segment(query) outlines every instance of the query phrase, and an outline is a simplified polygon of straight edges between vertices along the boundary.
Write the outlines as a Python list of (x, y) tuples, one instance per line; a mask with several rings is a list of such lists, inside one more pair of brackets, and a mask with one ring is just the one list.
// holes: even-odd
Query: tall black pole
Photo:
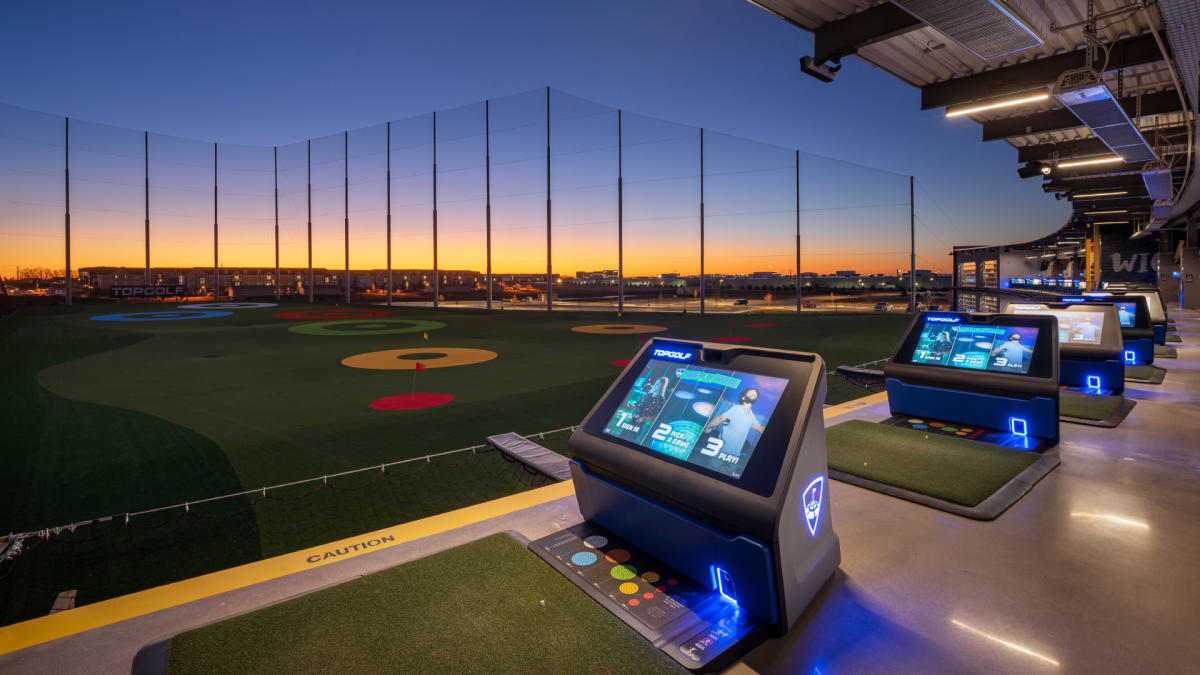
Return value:
[(387, 239), (386, 244), (387, 279), (387, 306), (392, 306), (393, 300), (392, 257), (391, 208), (390, 150), (390, 122), (387, 122), (386, 127), (386, 232)]
[(488, 310), (492, 310), (493, 298), (492, 247), (490, 185), (490, 101), (485, 100), (485, 214), (486, 242), (486, 306)]
[(144, 131), (144, 138), (145, 204), (145, 273), (144, 285), (151, 285), (150, 260), (150, 226), (149, 203), (150, 198), (149, 191), (148, 148), (148, 131)]
[(438, 114), (437, 110), (433, 110), (433, 306), (438, 307), (438, 295), (442, 286), (438, 279)]
[(798, 315), (801, 311), (803, 306), (802, 297), (801, 274), (801, 241), (800, 208), (800, 164), (799, 151), (795, 150), (795, 211), (796, 241), (795, 245), (796, 257), (795, 279), (796, 297), (796, 307)]
[(705, 289), (704, 257), (705, 233), (704, 202), (704, 139), (703, 128), (700, 128), (700, 240), (700, 269), (699, 292), (699, 305), (701, 315), (705, 314), (705, 300), (706, 296)]
[(214, 275), (215, 279), (214, 292), (214, 300), (219, 300), (220, 287), (219, 260), (218, 207), (218, 163), (217, 154), (218, 144), (214, 142), (214, 233)]
[(547, 273), (546, 284), (547, 288), (546, 303), (547, 312), (552, 310), (553, 285), (552, 270), (551, 203), (551, 169), (550, 146), (550, 88), (546, 87), (546, 196), (546, 223)]
[(308, 275), (308, 293), (310, 305), (315, 301), (314, 274), (312, 262), (312, 212), (311, 195), (312, 191), (311, 186), (311, 139), (307, 141), (307, 253)]
[(346, 304), (350, 304), (350, 256), (349, 233), (348, 202), (348, 130), (344, 132), (344, 218), (345, 268), (344, 285), (345, 283), (345, 300)]
[(280, 299), (280, 267), (279, 244), (279, 219), (278, 196), (278, 176), (277, 145), (273, 149), (274, 202), (274, 240), (275, 262), (275, 285), (274, 294), (277, 301)]
[(910, 290), (909, 313), (915, 313), (916, 308), (915, 287), (916, 289), (915, 270), (915, 216), (914, 191), (914, 177), (910, 176), (909, 184), (910, 200)]
[(623, 274), (623, 146), (622, 111), (618, 108), (618, 180), (617, 184), (618, 192), (618, 316), (623, 314), (624, 279)]
[(64, 232), (65, 250), (65, 302), (68, 306), (72, 304), (73, 287), (71, 269), (71, 238), (70, 205), (69, 150), (70, 135), (69, 130), (69, 117), (65, 117), (65, 149), (64, 154), (65, 160), (64, 171), (65, 207), (65, 228)]

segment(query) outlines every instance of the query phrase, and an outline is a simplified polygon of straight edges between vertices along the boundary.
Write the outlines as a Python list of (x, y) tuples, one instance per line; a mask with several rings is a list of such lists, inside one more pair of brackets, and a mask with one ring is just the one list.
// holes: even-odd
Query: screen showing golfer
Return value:
[(1038, 328), (989, 325), (954, 325), (939, 323), (926, 323), (911, 357), (911, 362), (915, 364), (935, 365), (959, 368), (1024, 374), (1028, 372)]
[(652, 451), (670, 456), (733, 478), (740, 478), (787, 384), (785, 379), (696, 365), (689, 365), (651, 358), (643, 369), (604, 429), (606, 433)]
[(1132, 302), (1113, 302), (1117, 307), (1120, 326), (1124, 328), (1131, 328), (1135, 327), (1136, 313), (1136, 305)]

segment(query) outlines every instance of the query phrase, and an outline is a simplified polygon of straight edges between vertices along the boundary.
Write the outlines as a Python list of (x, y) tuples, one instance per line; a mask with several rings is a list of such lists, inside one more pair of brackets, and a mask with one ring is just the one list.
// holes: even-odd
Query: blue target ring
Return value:
[(213, 318), (231, 316), (232, 312), (225, 311), (173, 310), (172, 311), (156, 312), (128, 313), (93, 316), (90, 320), (107, 321), (130, 322), (165, 321)]

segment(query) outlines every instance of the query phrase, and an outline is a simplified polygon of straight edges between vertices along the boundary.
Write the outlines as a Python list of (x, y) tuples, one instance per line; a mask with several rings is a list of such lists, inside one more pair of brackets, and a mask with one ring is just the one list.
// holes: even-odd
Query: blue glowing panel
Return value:
[(1124, 353), (1125, 362), (1128, 364), (1132, 364), (1136, 363), (1136, 355), (1134, 351), (1130, 350), (1125, 350)]
[(1011, 417), (1009, 420), (1010, 431), (1013, 435), (1020, 436), (1027, 436), (1028, 433), (1027, 428), (1027, 422), (1024, 418)]
[(724, 598), (737, 605), (737, 599), (736, 590), (731, 575), (723, 569), (719, 567), (713, 566), (712, 570), (714, 589)]
[(802, 493), (802, 502), (806, 523), (811, 536), (815, 537), (821, 513), (824, 481), (824, 476), (815, 476), (804, 489)]
[(1086, 382), (1087, 388), (1092, 389), (1099, 390), (1101, 387), (1101, 377), (1093, 375), (1086, 376)]

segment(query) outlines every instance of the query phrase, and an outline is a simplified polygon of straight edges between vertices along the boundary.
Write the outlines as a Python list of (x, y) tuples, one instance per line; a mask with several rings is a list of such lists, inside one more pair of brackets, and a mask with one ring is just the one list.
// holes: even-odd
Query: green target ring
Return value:
[(346, 320), (305, 323), (290, 326), (289, 331), (300, 334), (330, 336), (348, 336), (385, 335), (422, 332), (439, 329), (447, 326), (443, 322), (428, 320), (372, 319), (368, 324), (359, 319)]

